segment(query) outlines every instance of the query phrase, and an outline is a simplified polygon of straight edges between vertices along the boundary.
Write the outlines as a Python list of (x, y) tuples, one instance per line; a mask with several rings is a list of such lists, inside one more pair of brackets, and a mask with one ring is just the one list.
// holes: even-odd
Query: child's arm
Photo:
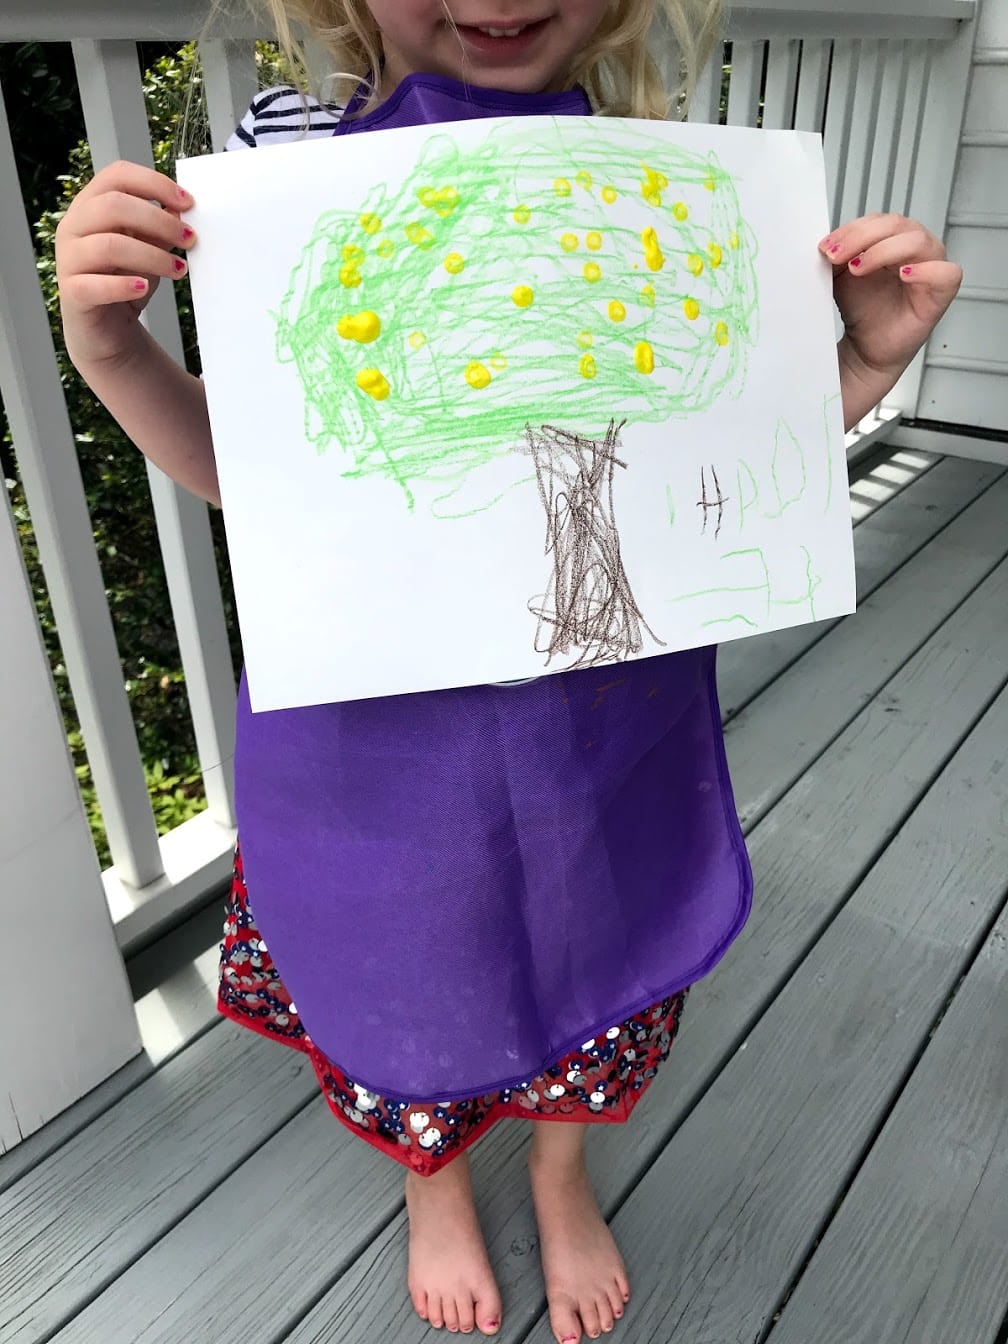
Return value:
[(116, 163), (102, 170), (75, 198), (56, 231), (56, 259), (64, 337), (70, 359), (90, 387), (144, 454), (178, 483), (211, 503), (219, 504), (219, 491), (204, 390), (201, 381), (179, 366), (161, 349), (138, 320), (161, 277), (181, 278), (187, 265), (171, 249), (190, 247), (196, 236), (180, 220), (180, 212), (193, 204), (191, 197), (166, 176), (131, 163)]
[(820, 243), (820, 249), (834, 264), (834, 292), (846, 332), (838, 347), (845, 426), (849, 430), (882, 401), (922, 347), (958, 292), (963, 276), (962, 268), (948, 260), (943, 244), (918, 223), (900, 216), (875, 214), (847, 223)]

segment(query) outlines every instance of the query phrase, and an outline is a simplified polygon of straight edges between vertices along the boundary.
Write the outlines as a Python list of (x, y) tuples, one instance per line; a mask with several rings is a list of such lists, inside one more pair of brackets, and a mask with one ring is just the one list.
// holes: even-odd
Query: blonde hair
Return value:
[[(683, 116), (698, 77), (720, 30), (721, 0), (614, 0), (587, 48), (577, 55), (564, 87), (583, 86), (598, 114), (655, 119)], [(364, 0), (254, 0), (271, 19), (279, 46), (302, 93), (314, 85), (302, 39), (314, 39), (326, 52), (336, 71), (329, 79), (362, 90), (365, 112), (378, 103), (377, 93), (368, 78), (379, 69), (382, 55), (381, 34)], [(650, 50), (652, 35), (671, 44), (672, 56), (663, 65), (672, 75), (664, 78)]]

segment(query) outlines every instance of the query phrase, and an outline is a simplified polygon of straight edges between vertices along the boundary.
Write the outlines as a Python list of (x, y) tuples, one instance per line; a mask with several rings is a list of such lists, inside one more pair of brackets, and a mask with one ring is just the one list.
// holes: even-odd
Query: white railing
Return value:
[[(228, 875), (233, 837), (231, 774), (235, 690), (206, 507), (151, 468), (150, 484), (208, 803), (208, 812), (158, 839), (122, 675), (19, 189), (6, 114), (0, 109), (0, 382), (113, 859), (99, 886), (85, 873), (68, 902), (75, 910), (102, 891), (112, 915), (119, 953), (129, 949), (206, 897)], [(861, 0), (852, 13), (828, 0), (752, 0), (733, 9), (727, 21), (731, 71), (726, 113), (728, 123), (819, 130), (824, 136), (835, 220), (878, 208), (916, 214), (940, 232), (945, 225), (967, 84), (975, 6), (970, 0)], [(60, 1), (6, 0), (0, 12), (0, 42), (72, 40), (87, 130), (96, 167), (120, 157), (151, 163), (136, 47), (138, 40), (186, 40), (198, 34), (206, 16), (204, 3)], [(219, 147), (244, 110), (255, 87), (251, 20), (229, 18), (204, 48), (212, 143)], [(48, 817), (73, 774), (65, 752), (60, 779), (37, 779), (34, 812), (39, 871), (48, 860), (43, 841), (66, 817)], [(915, 405), (920, 372), (911, 370), (890, 407), (870, 418), (849, 440), (853, 451), (886, 434)], [(164, 287), (150, 307), (150, 328), (169, 351), (182, 352), (171, 292)], [(713, 61), (697, 92), (693, 116), (718, 121), (723, 69)], [(21, 606), (19, 616), (0, 617), (0, 641), (37, 639)], [(24, 786), (20, 767), (0, 759), (0, 795)], [(4, 684), (0, 702), (15, 714), (30, 701), (25, 688)], [(0, 913), (11, 926), (4, 902), (27, 909), (36, 893), (0, 890)], [(0, 585), (25, 584), (18, 566), (9, 564)], [(5, 851), (0, 847), (0, 883), (6, 882)]]

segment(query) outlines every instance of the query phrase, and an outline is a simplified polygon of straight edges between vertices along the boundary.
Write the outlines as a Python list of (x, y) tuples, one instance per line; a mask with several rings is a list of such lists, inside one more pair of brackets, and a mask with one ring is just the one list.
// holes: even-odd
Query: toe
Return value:
[(625, 1309), (625, 1304), (623, 1296), (618, 1286), (615, 1283), (607, 1289), (606, 1295), (608, 1299), (610, 1309), (614, 1320), (618, 1320), (623, 1316)]
[(559, 1344), (579, 1344), (582, 1339), (581, 1321), (572, 1302), (561, 1301), (551, 1304), (550, 1321), (555, 1337)]
[(613, 1310), (608, 1298), (604, 1293), (600, 1293), (596, 1301), (596, 1311), (602, 1332), (609, 1333), (613, 1330), (615, 1320)]
[(411, 1299), (418, 1317), (423, 1320), (428, 1320), (429, 1315), (427, 1294), (425, 1290), (419, 1289), (415, 1289), (410, 1292)]
[(436, 1329), (443, 1329), (445, 1321), (443, 1305), (441, 1299), (437, 1297), (433, 1297), (428, 1295), (428, 1314), (427, 1318), (431, 1326)]
[(474, 1306), (474, 1316), (477, 1327), (484, 1335), (495, 1335), (499, 1333), (502, 1313), (502, 1304), (499, 1296), (494, 1294), (477, 1297)]
[(580, 1313), (585, 1333), (591, 1339), (597, 1339), (603, 1331), (597, 1307), (593, 1300), (588, 1300), (580, 1304)]
[(475, 1319), (474, 1304), (471, 1297), (456, 1299), (456, 1317), (460, 1332), (467, 1334), (471, 1333), (475, 1326)]

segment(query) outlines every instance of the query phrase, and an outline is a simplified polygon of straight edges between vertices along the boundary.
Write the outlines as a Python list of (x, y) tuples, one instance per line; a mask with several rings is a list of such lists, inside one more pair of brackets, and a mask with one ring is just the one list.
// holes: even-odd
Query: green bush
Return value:
[[(59, 177), (58, 195), (36, 224), (37, 263), (77, 448), (95, 538), (158, 829), (162, 834), (202, 811), (205, 805), (186, 692), (147, 483), (146, 462), (78, 376), (62, 348), (55, 274), (54, 239), (56, 227), (71, 199), (93, 174), (89, 148), (83, 141), (71, 151), (66, 172)], [(30, 519), (20, 479), (15, 475), (7, 484), (87, 813), (103, 867), (111, 861)], [(177, 134), (186, 106), (200, 94), (198, 67), (192, 45), (158, 60), (144, 75), (144, 90), (157, 168), (172, 173)], [(237, 667), (240, 655), (222, 520), (218, 510), (211, 510), (211, 523), (231, 637), (231, 654)], [(189, 287), (183, 281), (176, 290), (187, 365), (195, 373), (199, 369)], [(281, 78), (274, 53), (267, 48), (258, 49), (263, 84)], [(207, 149), (198, 131), (185, 146), (189, 154)]]

